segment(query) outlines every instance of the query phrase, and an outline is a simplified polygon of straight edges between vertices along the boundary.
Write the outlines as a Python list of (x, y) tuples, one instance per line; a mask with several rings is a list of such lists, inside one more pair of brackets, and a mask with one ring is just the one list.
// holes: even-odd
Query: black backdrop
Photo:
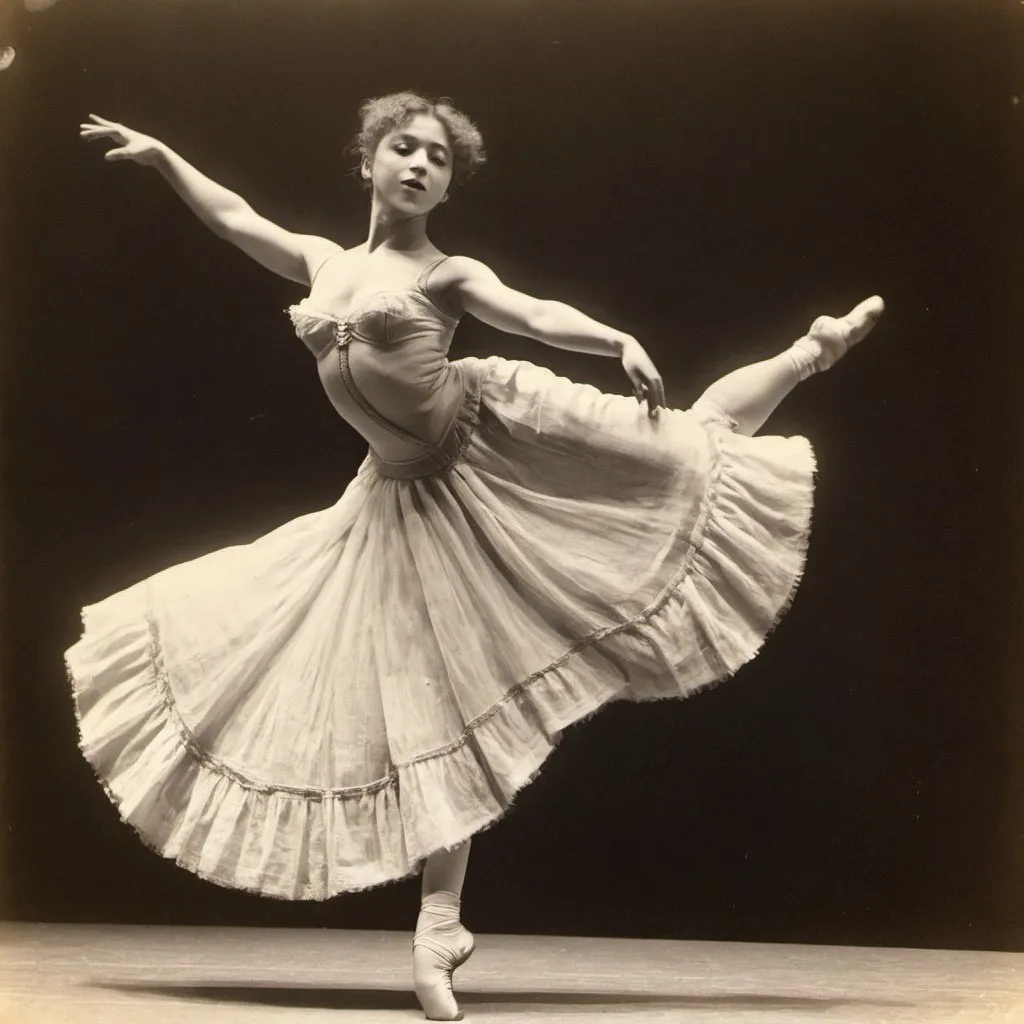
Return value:
[[(213, 887), (149, 852), (119, 820), (78, 751), (61, 654), (78, 636), (78, 608), (173, 562), (254, 537), (296, 514), (333, 504), (364, 453), (359, 439), (334, 417), (282, 310), (302, 293), (207, 233), (152, 170), (102, 161), (100, 148), (79, 141), (76, 126), (91, 110), (156, 135), (281, 224), (355, 244), (365, 229), (364, 201), (345, 150), (361, 97), (407, 87), (453, 96), (484, 128), (492, 163), (436, 217), (437, 244), (485, 259), (515, 287), (567, 301), (637, 334), (664, 371), (672, 404), (685, 405), (720, 371), (776, 352), (821, 312), (839, 313), (875, 290), (890, 304), (883, 326), (837, 371), (803, 385), (769, 425), (814, 439), (821, 469), (809, 571), (793, 610), (759, 658), (724, 686), (686, 702), (612, 707), (568, 736), (507, 820), (477, 839), (466, 888), (466, 920), (475, 930), (1024, 949), (1024, 691), (1021, 686), (1021, 443), (1020, 216), (1023, 6), (1014, 2), (805, 3), (743, 0), (430, 3), (256, 0), (64, 0), (47, 12), (7, 14), (3, 30), (19, 55), (0, 79), (3, 149), (3, 757), (6, 915), (17, 919), (411, 928), (417, 881), (317, 904), (280, 903)], [(608, 389), (627, 390), (617, 363), (558, 351), (465, 323), (453, 353), (522, 355)]]

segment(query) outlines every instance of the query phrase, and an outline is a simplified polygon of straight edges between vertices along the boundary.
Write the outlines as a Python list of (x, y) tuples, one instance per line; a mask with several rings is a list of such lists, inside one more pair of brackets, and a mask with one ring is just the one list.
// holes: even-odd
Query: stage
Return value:
[[(1024, 954), (683, 941), (480, 935), (474, 958), (456, 973), (456, 989), (468, 1022), (616, 1019), (638, 1022), (857, 1022), (1024, 1021)], [(104, 926), (0, 923), (0, 1020), (5, 1024), (226, 1024), (260, 1021), (385, 1024), (423, 1019), (411, 991), (410, 932)]]

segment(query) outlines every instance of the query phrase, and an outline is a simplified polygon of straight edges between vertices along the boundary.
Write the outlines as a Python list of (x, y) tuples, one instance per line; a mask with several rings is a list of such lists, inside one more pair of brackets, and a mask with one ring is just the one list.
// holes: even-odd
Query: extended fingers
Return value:
[(123, 133), (117, 128), (109, 127), (105, 127), (84, 123), (80, 125), (80, 138), (91, 139), (112, 137), (123, 138)]
[(92, 120), (80, 124), (80, 136), (87, 139), (113, 136), (123, 136), (125, 130), (123, 125), (101, 117), (95, 114), (88, 114)]

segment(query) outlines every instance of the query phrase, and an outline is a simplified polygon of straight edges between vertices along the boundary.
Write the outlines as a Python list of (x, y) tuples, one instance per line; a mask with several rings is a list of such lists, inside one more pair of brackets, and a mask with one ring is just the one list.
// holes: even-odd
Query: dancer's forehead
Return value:
[(446, 154), (451, 154), (451, 143), (447, 130), (441, 121), (432, 115), (420, 113), (411, 116), (393, 131), (385, 136), (385, 140), (393, 141), (404, 137), (411, 141), (426, 145), (430, 147), (443, 149)]

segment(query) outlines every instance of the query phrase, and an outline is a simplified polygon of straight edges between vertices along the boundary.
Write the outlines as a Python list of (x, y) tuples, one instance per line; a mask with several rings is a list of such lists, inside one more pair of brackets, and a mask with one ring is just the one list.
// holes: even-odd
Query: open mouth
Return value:
[(414, 189), (422, 191), (426, 191), (425, 186), (417, 179), (407, 179), (402, 181), (402, 185), (407, 188)]

